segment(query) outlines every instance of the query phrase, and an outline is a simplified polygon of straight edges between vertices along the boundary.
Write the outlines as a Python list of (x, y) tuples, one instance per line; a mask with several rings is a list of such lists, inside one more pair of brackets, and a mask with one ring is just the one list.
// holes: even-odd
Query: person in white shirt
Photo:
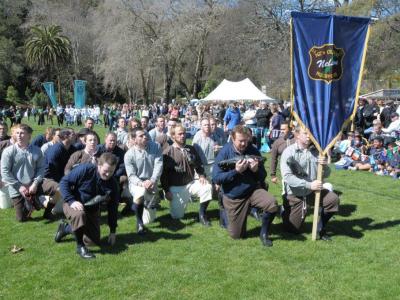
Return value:
[(391, 114), (391, 121), (390, 125), (386, 128), (382, 128), (382, 131), (387, 134), (391, 134), (390, 135), (397, 132), (398, 131), (400, 131), (400, 123), (399, 114), (396, 112), (395, 112)]

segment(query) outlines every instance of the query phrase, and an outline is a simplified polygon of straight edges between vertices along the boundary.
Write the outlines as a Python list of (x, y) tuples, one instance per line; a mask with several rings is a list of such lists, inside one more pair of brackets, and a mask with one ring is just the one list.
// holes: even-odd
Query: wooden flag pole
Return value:
[[(312, 235), (312, 239), (314, 242), (317, 238), (317, 233), (319, 218), (319, 213), (320, 201), (321, 193), (322, 192), (319, 191), (315, 192), (314, 214), (313, 218)], [(319, 163), (318, 162), (317, 176), (317, 180), (321, 181), (322, 183), (323, 175), (323, 165)], [(324, 155), (320, 153), (319, 156), (319, 160), (323, 159), (325, 157)]]

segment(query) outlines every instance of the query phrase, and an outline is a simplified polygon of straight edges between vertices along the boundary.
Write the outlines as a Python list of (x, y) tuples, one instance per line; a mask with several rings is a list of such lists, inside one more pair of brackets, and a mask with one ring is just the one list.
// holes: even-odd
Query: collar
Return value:
[(300, 153), (304, 153), (308, 151), (308, 148), (302, 149), (304, 148), (300, 148), (300, 147), (296, 141), (295, 146), (295, 152)]
[(232, 148), (235, 153), (239, 155), (244, 155), (244, 154), (249, 146), (247, 146), (245, 150), (244, 150), (242, 154), (238, 149), (237, 149), (233, 143), (232, 141), (231, 146), (232, 144)]
[(141, 148), (136, 145), (133, 145), (133, 148), (138, 151), (141, 152), (143, 152), (147, 150), (149, 146), (149, 144), (147, 144), (145, 148)]
[(94, 151), (93, 154), (90, 153), (85, 150), (87, 149), (83, 149), (85, 153), (89, 155), (90, 156), (95, 156), (97, 154), (97, 150)]

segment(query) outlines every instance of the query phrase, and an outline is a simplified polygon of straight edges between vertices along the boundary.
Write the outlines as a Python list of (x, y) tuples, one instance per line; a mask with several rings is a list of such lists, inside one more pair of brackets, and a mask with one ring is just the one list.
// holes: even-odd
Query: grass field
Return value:
[[(213, 202), (209, 208), (213, 226), (206, 229), (196, 222), (198, 202), (192, 203), (182, 222), (174, 222), (169, 218), (167, 202), (163, 201), (156, 221), (148, 227), (151, 231), (142, 238), (134, 234), (135, 216), (120, 218), (117, 233), (117, 243), (115, 247), (92, 248), (98, 257), (91, 261), (84, 261), (75, 254), (75, 244), (71, 238), (57, 245), (53, 240), (58, 223), (41, 219), (42, 212), (35, 212), (32, 221), (20, 224), (15, 221), (15, 212), (11, 209), (0, 211), (0, 299), (400, 299), (400, 257), (399, 253), (400, 215), (399, 196), (400, 182), (387, 177), (383, 178), (367, 173), (344, 171), (333, 171), (329, 180), (341, 194), (341, 210), (330, 223), (329, 230), (333, 236), (333, 242), (311, 241), (311, 215), (306, 219), (305, 233), (297, 236), (283, 233), (280, 219), (276, 218), (272, 230), (273, 248), (262, 248), (258, 237), (259, 225), (252, 217), (248, 219), (248, 238), (240, 241), (231, 240), (225, 231), (218, 226), (217, 202)], [(270, 185), (270, 191), (280, 200), (281, 185)], [(15, 244), (25, 249), (21, 253), (11, 254), (10, 248)], [(104, 244), (108, 233), (108, 227), (103, 219), (102, 233)], [(42, 130), (35, 127), (36, 133)], [(105, 130), (99, 128), (99, 134)]]

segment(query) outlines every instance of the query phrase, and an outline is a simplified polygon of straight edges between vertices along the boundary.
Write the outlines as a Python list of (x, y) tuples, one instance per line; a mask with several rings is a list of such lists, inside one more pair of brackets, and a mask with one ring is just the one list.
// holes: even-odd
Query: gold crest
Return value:
[(343, 71), (342, 61), (345, 54), (343, 48), (338, 48), (332, 44), (325, 44), (318, 47), (316, 46), (312, 47), (309, 52), (310, 58), (310, 63), (308, 69), (308, 74), (311, 79), (316, 80), (322, 80), (329, 84), (333, 81), (338, 80), (341, 78)]

